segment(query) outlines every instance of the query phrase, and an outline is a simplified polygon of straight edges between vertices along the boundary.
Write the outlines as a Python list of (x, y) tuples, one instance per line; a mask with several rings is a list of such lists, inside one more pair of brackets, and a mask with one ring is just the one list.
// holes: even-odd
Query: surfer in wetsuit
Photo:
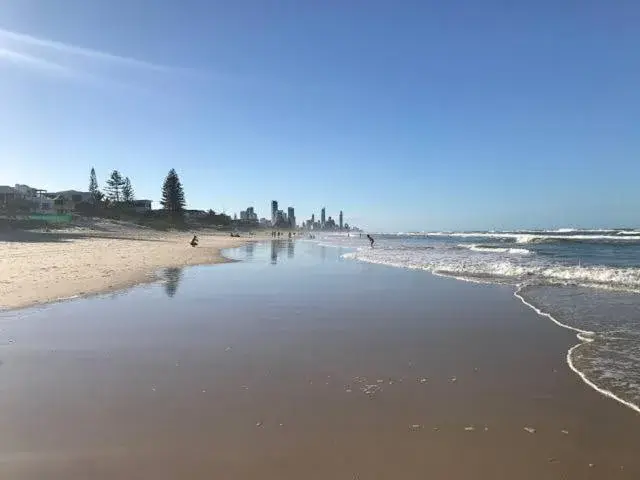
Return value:
[(373, 248), (374, 244), (374, 239), (368, 234), (367, 233), (367, 238), (368, 238), (370, 242), (371, 248)]
[(191, 240), (190, 244), (192, 247), (196, 247), (198, 244), (198, 239), (196, 235), (194, 235), (192, 240)]

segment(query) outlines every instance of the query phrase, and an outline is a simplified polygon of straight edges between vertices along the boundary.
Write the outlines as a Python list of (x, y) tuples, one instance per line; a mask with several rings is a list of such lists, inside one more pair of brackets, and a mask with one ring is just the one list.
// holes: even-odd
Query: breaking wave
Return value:
[(439, 237), (481, 239), (493, 239), (503, 241), (508, 241), (521, 244), (534, 243), (574, 242), (597, 243), (625, 243), (640, 242), (640, 231), (621, 231), (615, 230), (605, 231), (601, 230), (593, 231), (583, 231), (567, 229), (562, 229), (557, 231), (545, 232), (532, 232), (528, 231), (518, 232), (437, 232), (424, 234), (425, 237)]
[[(522, 262), (493, 256), (487, 259), (484, 255), (455, 257), (457, 256), (441, 252), (425, 254), (424, 251), (393, 249), (363, 249), (355, 252), (347, 253), (345, 257), (378, 264), (413, 269), (420, 269), (440, 274), (477, 279), (493, 280), (500, 283), (511, 283), (580, 285), (627, 291), (640, 292), (640, 269), (633, 267), (614, 267), (594, 265), (590, 266), (557, 264), (542, 262)], [(515, 253), (508, 249), (483, 248), (471, 245), (468, 250), (490, 253)], [(530, 255), (528, 249), (524, 255)]]
[(508, 248), (497, 246), (490, 245), (470, 244), (458, 244), (458, 248), (466, 248), (472, 251), (478, 252), (497, 253), (503, 253), (523, 255), (528, 255), (532, 253), (530, 250), (522, 248)]

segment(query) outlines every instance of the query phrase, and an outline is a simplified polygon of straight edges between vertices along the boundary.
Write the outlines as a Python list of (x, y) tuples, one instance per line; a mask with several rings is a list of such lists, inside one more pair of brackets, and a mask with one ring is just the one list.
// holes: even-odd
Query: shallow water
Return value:
[[(592, 461), (605, 478), (637, 478), (637, 429), (629, 424), (629, 411), (589, 390), (565, 367), (563, 351), (573, 338), (516, 301), (509, 286), (477, 285), (342, 258), (352, 250), (301, 242), (278, 241), (231, 250), (230, 256), (243, 262), (163, 271), (161, 282), (107, 295), (1, 314), (0, 325), (0, 478), (24, 479), (147, 478), (394, 478), (400, 470), (405, 478), (473, 478), (480, 470), (485, 478), (588, 478)], [(533, 425), (535, 436), (522, 428)]]
[(353, 249), (344, 257), (366, 262), (426, 271), (475, 282), (510, 284), (519, 289), (527, 303), (550, 315), (561, 324), (593, 333), (584, 344), (572, 350), (570, 361), (577, 370), (596, 387), (612, 394), (640, 412), (640, 230), (609, 230), (587, 231), (562, 229), (554, 231), (485, 232), (381, 235), (376, 236), (375, 248), (369, 248), (367, 239), (356, 235), (327, 235), (320, 241), (327, 245), (337, 245)]
[(586, 341), (571, 351), (570, 359), (577, 370), (582, 373), (598, 387), (610, 392), (637, 408), (640, 404), (640, 304), (637, 294), (632, 293), (601, 290), (583, 287), (530, 286), (522, 289), (519, 294), (527, 301), (569, 327), (590, 332), (584, 337)]

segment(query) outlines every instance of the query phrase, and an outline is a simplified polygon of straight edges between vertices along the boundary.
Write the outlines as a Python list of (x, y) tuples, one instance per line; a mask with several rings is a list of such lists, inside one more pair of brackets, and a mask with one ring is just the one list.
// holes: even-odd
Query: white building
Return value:
[(46, 190), (34, 188), (23, 184), (16, 184), (14, 188), (16, 194), (16, 198), (20, 198), (29, 202), (32, 204), (32, 210), (41, 213), (50, 213), (55, 210), (54, 203), (54, 199), (47, 194)]

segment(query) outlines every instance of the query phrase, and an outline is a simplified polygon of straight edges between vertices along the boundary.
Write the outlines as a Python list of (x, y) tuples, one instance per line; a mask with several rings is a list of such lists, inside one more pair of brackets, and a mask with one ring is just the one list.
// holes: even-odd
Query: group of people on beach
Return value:
[[(199, 242), (197, 235), (194, 235), (190, 243), (191, 247), (196, 247)], [(368, 233), (366, 236), (370, 242), (371, 248), (375, 247), (374, 246), (374, 241), (373, 237)], [(273, 238), (278, 238), (281, 236), (281, 232), (277, 231), (272, 231), (271, 234)], [(292, 232), (288, 232), (288, 238), (290, 239), (292, 238)], [(231, 234), (232, 237), (236, 236), (238, 237), (241, 235), (232, 233)], [(315, 235), (310, 234), (308, 238), (315, 238)]]
[[(278, 238), (282, 235), (284, 235), (284, 233), (282, 233), (279, 231), (273, 231), (272, 230), (271, 235), (274, 238)], [(294, 236), (296, 235), (295, 231), (292, 235), (292, 232), (288, 232), (288, 238), (291, 239), (293, 235)]]

